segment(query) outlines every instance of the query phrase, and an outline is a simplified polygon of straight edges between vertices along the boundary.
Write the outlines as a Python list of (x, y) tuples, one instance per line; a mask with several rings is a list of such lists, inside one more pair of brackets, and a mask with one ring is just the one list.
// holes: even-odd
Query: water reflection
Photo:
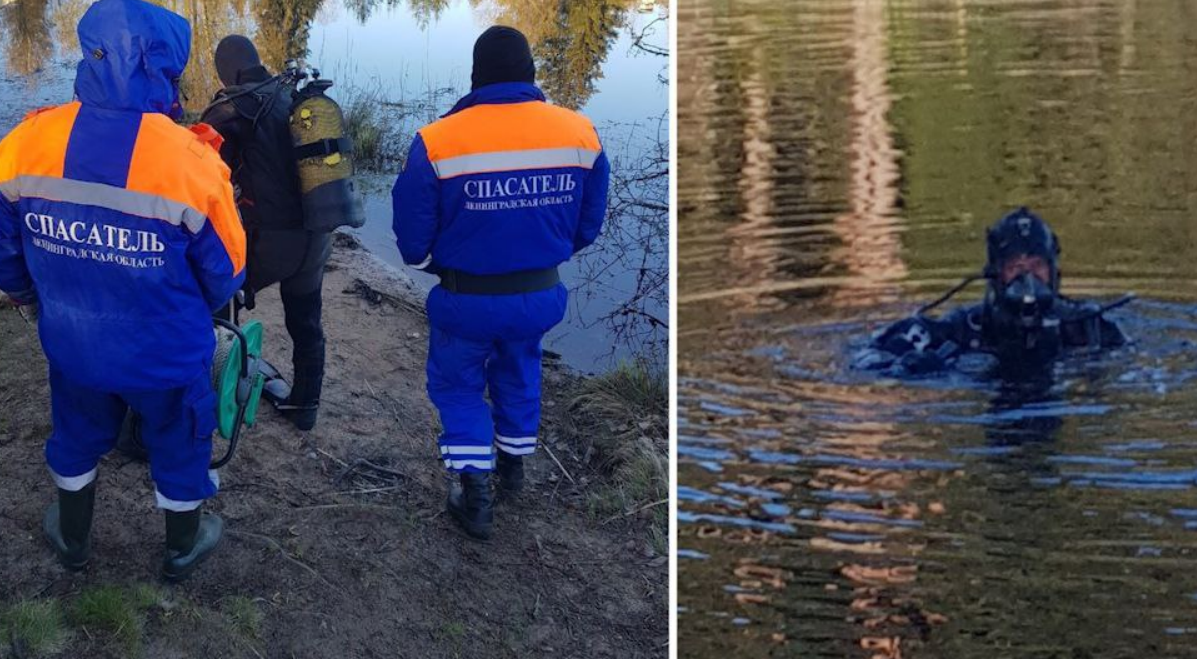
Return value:
[[(529, 36), (538, 62), (538, 81), (553, 102), (575, 109), (583, 107), (596, 92), (604, 64), (630, 11), (656, 11), (660, 3), (645, 3), (634, 0), (579, 0), (573, 3), (556, 0), (468, 0), (477, 17), (519, 28)], [(183, 90), (197, 110), (220, 88), (211, 57), (219, 40), (231, 33), (252, 34), (265, 64), (273, 70), (281, 70), (286, 60), (309, 57), (312, 25), (329, 0), (155, 0), (189, 19), (193, 29), (193, 57), (183, 81)], [(9, 70), (23, 76), (45, 67), (55, 58), (69, 62), (76, 57), (78, 43), (74, 28), (90, 0), (20, 0), (0, 11), (4, 37), (3, 54)], [(363, 25), (378, 11), (408, 11), (423, 30), (456, 3), (451, 0), (344, 0), (344, 6)], [(468, 55), (469, 44), (453, 44)]]
[[(679, 7), (679, 65), (679, 331), (680, 624), (682, 657), (770, 656), (912, 658), (1188, 656), (1197, 619), (1193, 554), (1197, 529), (1197, 444), (1191, 439), (1197, 403), (1191, 354), (1197, 339), (1197, 241), (1192, 240), (1197, 163), (1175, 138), (1197, 134), (1197, 78), (1197, 46), (1177, 25), (1193, 8), (1152, 3), (809, 0), (795, 3), (694, 1)], [(871, 330), (935, 295), (983, 262), (983, 226), (1024, 201), (1041, 205), (1061, 234), (1069, 265), (1065, 292), (1103, 297), (1135, 289), (1149, 299), (1116, 314), (1140, 344), (1112, 355), (1068, 360), (1046, 373), (1002, 373), (981, 360), (942, 378), (908, 384), (852, 372), (846, 364)]]
[[(615, 166), (611, 213), (604, 241), (562, 270), (573, 294), (568, 318), (547, 338), (546, 349), (562, 354), (569, 365), (587, 371), (606, 371), (622, 360), (642, 357), (663, 363), (668, 329), (657, 321), (667, 317), (668, 265), (668, 86), (662, 77), (667, 65), (668, 2), (637, 0), (277, 0), (154, 0), (189, 18), (193, 31), (192, 59), (181, 83), (186, 107), (194, 118), (219, 88), (212, 55), (219, 40), (232, 32), (253, 36), (266, 66), (278, 71), (289, 58), (305, 57), (337, 83), (331, 92), (367, 134), (385, 133), (378, 159), (389, 172), (399, 167), (413, 131), (446, 111), (468, 89), (472, 42), (489, 23), (511, 23), (529, 35), (541, 60), (540, 81), (554, 102), (581, 107), (597, 126)], [(0, 130), (7, 129), (32, 108), (61, 103), (71, 98), (74, 66), (79, 56), (75, 26), (91, 0), (0, 0)], [(371, 219), (358, 235), (370, 249), (400, 268), (389, 221), (389, 174), (367, 175), (362, 180)]]

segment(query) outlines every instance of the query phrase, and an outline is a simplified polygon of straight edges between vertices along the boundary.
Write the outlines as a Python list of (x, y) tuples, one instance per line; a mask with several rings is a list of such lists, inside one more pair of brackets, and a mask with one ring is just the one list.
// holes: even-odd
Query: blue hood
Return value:
[(88, 9), (77, 27), (83, 58), (77, 68), (75, 94), (84, 105), (105, 109), (162, 113), (176, 118), (182, 114), (177, 82), (188, 62), (191, 44), (190, 26), (186, 19), (172, 12), (140, 0), (99, 0)]

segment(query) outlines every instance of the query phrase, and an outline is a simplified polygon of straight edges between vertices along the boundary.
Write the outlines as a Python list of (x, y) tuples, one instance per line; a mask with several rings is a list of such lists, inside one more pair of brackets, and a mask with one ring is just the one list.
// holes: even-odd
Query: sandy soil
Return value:
[[(546, 418), (542, 436), (573, 479), (567, 477), (543, 450), (529, 462), (530, 488), (517, 500), (499, 504), (495, 539), (485, 546), (462, 538), (443, 511), (444, 476), (435, 452), (435, 416), (423, 393), (427, 322), (409, 282), (342, 235), (330, 263), (325, 285), (325, 323), (329, 338), (328, 372), (320, 423), (312, 433), (298, 433), (266, 405), (232, 463), (222, 472), (223, 490), (209, 507), (223, 515), (230, 531), (218, 553), (189, 583), (167, 589), (167, 598), (148, 614), (141, 655), (151, 657), (665, 657), (667, 650), (667, 563), (652, 551), (638, 519), (603, 520), (586, 514), (587, 491), (601, 478), (583, 465), (573, 446), (556, 433), (574, 377), (555, 365), (546, 365)], [(98, 584), (155, 583), (163, 533), (146, 467), (113, 453), (102, 463), (92, 566), (77, 576), (60, 568), (41, 537), (39, 520), (55, 493), (42, 459), (42, 443), (50, 429), (45, 363), (34, 332), (14, 313), (0, 313), (0, 605), (40, 597), (61, 598), (67, 610), (76, 594)], [(267, 323), (267, 358), (288, 371), (290, 349), (276, 292), (266, 292), (252, 316)], [(251, 598), (265, 616), (259, 635), (232, 632), (221, 605), (233, 596)], [(63, 654), (95, 658), (128, 654), (110, 635), (80, 628)], [(0, 656), (16, 656), (5, 638)]]

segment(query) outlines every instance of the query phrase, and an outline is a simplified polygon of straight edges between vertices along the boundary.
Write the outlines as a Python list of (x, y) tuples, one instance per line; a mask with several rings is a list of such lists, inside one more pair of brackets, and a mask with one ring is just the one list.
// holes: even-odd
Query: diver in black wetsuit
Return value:
[[(936, 301), (920, 309), (915, 315), (893, 324), (875, 334), (868, 349), (854, 360), (857, 368), (886, 371), (896, 375), (918, 375), (944, 370), (966, 353), (987, 353), (995, 357), (1001, 367), (1036, 367), (1048, 364), (1070, 349), (1100, 350), (1122, 346), (1129, 342), (1124, 332), (1102, 314), (1133, 299), (1130, 295), (1104, 307), (1096, 302), (1072, 300), (1060, 294), (1059, 241), (1048, 225), (1028, 209), (1020, 208), (1001, 220), (987, 232), (987, 262), (983, 274), (969, 278)], [(924, 315), (970, 283), (980, 279), (987, 279), (987, 289), (983, 302), (960, 308), (935, 319)]]
[(316, 423), (324, 376), (326, 343), (322, 322), (322, 286), (325, 266), (331, 254), (332, 233), (305, 230), (300, 184), (290, 126), (292, 90), (264, 67), (254, 44), (245, 36), (231, 35), (220, 41), (213, 57), (220, 80), (225, 85), (200, 119), (214, 128), (225, 140), (219, 151), (232, 171), (232, 179), (238, 192), (238, 204), (248, 236), (246, 307), (252, 309), (254, 294), (278, 282), (286, 327), (293, 343), (292, 359), (294, 378), (290, 385), (268, 364), (268, 380), (262, 395), (301, 431), (311, 430)]

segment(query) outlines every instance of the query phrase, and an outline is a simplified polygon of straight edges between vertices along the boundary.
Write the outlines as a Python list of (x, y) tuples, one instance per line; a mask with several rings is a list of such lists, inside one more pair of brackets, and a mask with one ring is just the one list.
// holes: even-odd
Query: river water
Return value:
[[(828, 0), (797, 2), (689, 0), (679, 8), (679, 328), (680, 648), (682, 657), (1044, 658), (1048, 657), (1197, 657), (1197, 414), (1193, 345), (1197, 338), (1197, 160), (1191, 149), (1197, 134), (1197, 6), (1190, 2), (1049, 0), (1009, 2)], [(1107, 300), (1132, 289), (1141, 300), (1113, 314), (1137, 345), (1102, 357), (1070, 358), (1044, 379), (1011, 382), (967, 372), (902, 383), (848, 370), (852, 354), (882, 323), (904, 316), (984, 263), (984, 226), (1023, 203), (1047, 217), (1062, 238), (1065, 292)]]
[[(585, 0), (563, 4), (553, 0), (163, 0), (159, 2), (189, 18), (193, 28), (192, 59), (182, 83), (189, 111), (201, 110), (219, 86), (211, 61), (215, 46), (226, 34), (239, 33), (253, 37), (267, 65), (276, 72), (288, 58), (303, 58), (338, 83), (330, 93), (346, 104), (354, 97), (369, 96), (387, 107), (382, 116), (390, 153), (403, 154), (413, 131), (449, 109), (460, 95), (468, 92), (473, 41), (485, 28), (497, 23), (512, 25), (528, 34), (538, 58), (539, 82), (553, 102), (581, 110), (596, 123), (617, 173), (629, 180), (613, 203), (607, 239), (564, 268), (563, 277), (573, 292), (568, 319), (549, 336), (544, 347), (563, 355), (566, 362), (583, 371), (604, 371), (622, 360), (641, 357), (663, 365), (667, 331), (644, 320), (667, 319), (667, 214), (654, 202), (667, 196), (668, 177), (639, 181), (642, 171), (663, 169), (652, 153), (668, 148), (666, 58), (655, 51), (668, 45), (668, 3), (638, 0)], [(74, 29), (90, 0), (0, 0), (0, 135), (9, 130), (29, 109), (69, 101), (79, 47)], [(389, 188), (399, 164), (390, 162), (381, 173), (364, 174), (369, 223), (357, 233), (367, 247), (396, 267), (403, 267), (391, 234)], [(429, 288), (436, 280), (416, 274), (418, 286)], [(605, 318), (624, 308), (633, 310), (609, 323)], [(640, 266), (645, 265), (655, 276), (646, 280)]]

